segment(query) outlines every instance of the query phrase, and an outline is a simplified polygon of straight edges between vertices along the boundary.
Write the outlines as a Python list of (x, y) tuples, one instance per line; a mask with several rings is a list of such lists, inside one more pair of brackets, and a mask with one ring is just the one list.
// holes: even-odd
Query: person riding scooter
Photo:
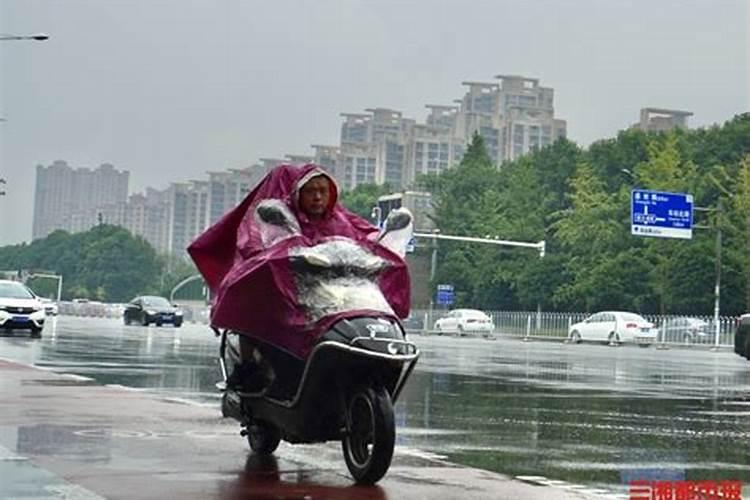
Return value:
[(243, 202), (200, 236), (188, 250), (212, 292), (211, 326), (221, 338), (219, 350), (223, 415), (237, 420), (254, 453), (266, 455), (274, 452), (282, 439), (292, 444), (340, 440), (348, 469), (358, 483), (372, 484), (383, 477), (391, 463), (395, 441), (394, 405), (420, 354), (415, 344), (408, 341), (400, 319), (409, 315), (409, 275), (403, 258), (412, 227), (410, 212), (399, 208), (388, 215), (382, 232), (337, 203), (338, 191), (332, 176), (313, 164), (300, 167), (282, 165), (270, 172)]

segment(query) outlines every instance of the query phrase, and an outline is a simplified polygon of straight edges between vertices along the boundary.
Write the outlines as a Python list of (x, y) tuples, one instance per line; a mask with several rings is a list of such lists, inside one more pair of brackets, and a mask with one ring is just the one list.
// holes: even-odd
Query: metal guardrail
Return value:
[[(565, 313), (526, 311), (483, 311), (492, 318), (495, 325), (494, 335), (535, 339), (566, 340), (571, 325), (587, 318), (591, 314), (585, 313)], [(642, 315), (660, 329), (657, 343), (668, 345), (686, 344), (687, 343), (712, 347), (716, 345), (714, 320), (712, 316), (660, 315)], [(412, 331), (419, 331), (427, 333), (438, 333), (434, 328), (435, 322), (449, 313), (445, 310), (418, 310), (412, 311), (405, 323), (406, 328)], [(671, 320), (687, 317), (700, 321), (704, 327), (692, 336), (689, 343), (680, 331), (664, 331), (663, 327)], [(734, 336), (739, 317), (719, 317), (719, 347), (730, 347), (734, 346)]]

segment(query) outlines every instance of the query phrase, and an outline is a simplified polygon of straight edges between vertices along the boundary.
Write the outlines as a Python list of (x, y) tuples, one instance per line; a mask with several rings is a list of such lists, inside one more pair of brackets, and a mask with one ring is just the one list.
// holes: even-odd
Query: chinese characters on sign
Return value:
[(693, 216), (693, 195), (682, 193), (675, 193), (641, 190), (632, 190), (631, 195), (631, 234), (639, 236), (647, 236), (669, 238), (679, 238), (688, 239), (692, 238)]
[(640, 480), (630, 482), (629, 499), (634, 500), (741, 500), (742, 485), (740, 481), (656, 481)]

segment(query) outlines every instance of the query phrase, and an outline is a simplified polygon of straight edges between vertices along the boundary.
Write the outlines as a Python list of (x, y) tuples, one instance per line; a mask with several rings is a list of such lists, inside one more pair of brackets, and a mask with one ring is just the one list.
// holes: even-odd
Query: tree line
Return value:
[[(623, 130), (614, 138), (599, 141), (584, 149), (565, 139), (496, 168), (488, 156), (481, 137), (476, 135), (460, 165), (439, 175), (420, 177), (417, 186), (433, 193), (434, 220), (443, 234), (486, 237), (533, 242), (546, 240), (546, 255), (542, 258), (534, 251), (441, 241), (435, 283), (453, 283), (458, 305), (500, 310), (535, 309), (539, 306), (548, 311), (589, 311), (613, 309), (662, 314), (712, 314), (716, 268), (716, 227), (721, 229), (721, 313), (731, 315), (750, 311), (750, 113), (739, 115), (723, 125), (693, 130), (675, 130), (665, 133), (648, 133), (635, 129)], [(694, 229), (690, 240), (632, 236), (630, 230), (630, 195), (634, 188), (693, 194), (695, 206), (710, 209), (695, 213), (695, 223), (707, 229)]]
[(143, 238), (134, 236), (124, 228), (102, 224), (86, 232), (71, 234), (61, 230), (56, 231), (44, 238), (27, 243), (0, 247), (0, 270), (32, 273), (31, 279), (27, 282), (38, 295), (56, 298), (57, 284), (55, 279), (33, 278), (33, 273), (55, 274), (63, 276), (62, 298), (68, 300), (76, 298), (114, 302), (125, 302), (140, 294), (153, 294), (167, 296), (177, 282), (197, 272), (192, 264), (181, 258), (158, 255), (152, 246)]
[[(549, 311), (588, 311), (622, 309), (654, 314), (712, 314), (717, 263), (716, 228), (721, 229), (721, 313), (731, 315), (750, 311), (750, 113), (738, 115), (723, 125), (693, 130), (676, 129), (667, 133), (649, 133), (636, 129), (623, 130), (614, 138), (597, 141), (585, 149), (565, 139), (497, 167), (488, 156), (481, 136), (476, 135), (459, 165), (438, 175), (420, 176), (413, 188), (433, 193), (434, 221), (443, 234), (533, 242), (546, 241), (546, 255), (541, 259), (535, 250), (440, 241), (435, 282), (455, 285), (457, 306), (496, 310), (543, 309)], [(695, 212), (695, 223), (705, 229), (694, 229), (692, 240), (662, 239), (630, 235), (630, 195), (635, 188), (693, 194), (694, 206), (710, 209)], [(383, 189), (368, 184), (344, 194), (342, 202), (366, 218)], [(721, 204), (722, 212), (714, 211)]]

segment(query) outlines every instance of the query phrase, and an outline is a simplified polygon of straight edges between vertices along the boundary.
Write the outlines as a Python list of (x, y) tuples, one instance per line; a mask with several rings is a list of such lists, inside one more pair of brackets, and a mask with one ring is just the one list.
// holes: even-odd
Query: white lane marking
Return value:
[(148, 390), (146, 389), (138, 388), (126, 386), (119, 384), (105, 384), (105, 388), (106, 387), (136, 392), (145, 392)]
[(106, 499), (78, 485), (67, 483), (45, 486), (44, 489), (49, 492), (57, 498), (60, 498), (66, 500), (106, 500)]
[(626, 499), (627, 495), (594, 487), (572, 483), (560, 480), (551, 479), (541, 476), (526, 475), (524, 476), (515, 476), (516, 479), (526, 483), (542, 486), (547, 486), (554, 487), (579, 494), (600, 499)]
[(95, 380), (93, 378), (79, 375), (70, 373), (62, 373), (59, 375), (63, 376), (79, 381), (91, 381)]
[(24, 461), (29, 459), (23, 456), (18, 455), (12, 451), (4, 447), (0, 446), (0, 461)]
[(178, 397), (164, 397), (163, 400), (165, 401), (188, 405), (197, 407), (206, 408), (215, 408), (219, 405), (216, 403), (206, 403)]

